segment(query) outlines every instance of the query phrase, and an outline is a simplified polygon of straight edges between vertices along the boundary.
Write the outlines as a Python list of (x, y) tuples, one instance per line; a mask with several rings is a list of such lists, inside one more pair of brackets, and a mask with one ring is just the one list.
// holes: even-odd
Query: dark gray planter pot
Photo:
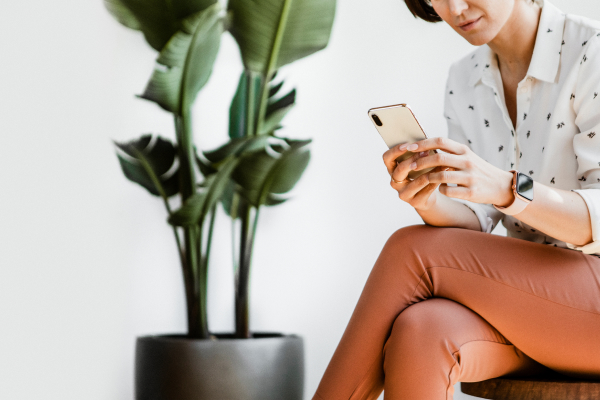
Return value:
[(255, 333), (252, 339), (234, 339), (231, 334), (216, 334), (219, 340), (207, 340), (191, 339), (180, 335), (138, 337), (136, 347), (135, 374), (135, 400), (302, 400), (304, 379), (304, 358), (303, 339), (295, 335), (283, 335), (275, 333)]

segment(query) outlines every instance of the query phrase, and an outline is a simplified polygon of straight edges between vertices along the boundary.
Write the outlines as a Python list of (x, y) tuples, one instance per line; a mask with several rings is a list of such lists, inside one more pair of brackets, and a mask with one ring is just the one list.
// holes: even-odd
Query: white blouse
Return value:
[(578, 250), (588, 254), (600, 255), (600, 23), (583, 17), (566, 15), (546, 0), (543, 4), (533, 55), (526, 77), (517, 86), (517, 125), (514, 129), (505, 104), (502, 82), (496, 56), (486, 44), (452, 65), (447, 83), (444, 113), (448, 123), (448, 137), (469, 147), (484, 160), (506, 171), (516, 169), (532, 177), (534, 181), (554, 188), (575, 191), (585, 200), (591, 219), (593, 242), (580, 247), (555, 239), (522, 222), (514, 216), (505, 215), (490, 204), (483, 204), (457, 199), (474, 211), (480, 222), (482, 231), (490, 233), (501, 219), (506, 228), (508, 236), (550, 245)]

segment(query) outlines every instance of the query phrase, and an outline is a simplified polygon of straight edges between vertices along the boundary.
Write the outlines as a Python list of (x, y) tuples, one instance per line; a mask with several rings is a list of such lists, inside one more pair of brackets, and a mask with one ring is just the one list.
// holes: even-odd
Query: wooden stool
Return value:
[(575, 379), (562, 375), (545, 376), (521, 378), (497, 378), (479, 382), (461, 382), (461, 391), (469, 395), (486, 399), (501, 400), (596, 400), (600, 399), (600, 380), (596, 381)]

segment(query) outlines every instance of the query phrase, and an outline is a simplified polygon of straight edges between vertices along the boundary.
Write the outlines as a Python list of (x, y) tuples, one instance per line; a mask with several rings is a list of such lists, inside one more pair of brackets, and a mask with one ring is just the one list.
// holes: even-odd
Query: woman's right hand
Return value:
[[(408, 203), (418, 210), (427, 210), (435, 206), (438, 194), (436, 190), (440, 183), (429, 183), (428, 177), (429, 173), (425, 173), (412, 181), (408, 180), (408, 174), (411, 170), (410, 165), (419, 158), (427, 156), (429, 152), (416, 153), (412, 156), (398, 163), (396, 159), (407, 152), (406, 147), (411, 143), (404, 143), (390, 149), (383, 154), (383, 160), (391, 177), (391, 187), (398, 192), (400, 199)], [(438, 167), (429, 172), (437, 172), (444, 167)]]

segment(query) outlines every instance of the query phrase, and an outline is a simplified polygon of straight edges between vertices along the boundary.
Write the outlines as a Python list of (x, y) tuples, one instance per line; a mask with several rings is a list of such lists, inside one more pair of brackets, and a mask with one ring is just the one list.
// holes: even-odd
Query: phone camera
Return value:
[(377, 126), (382, 126), (383, 124), (379, 117), (375, 114), (372, 114), (372, 117)]

